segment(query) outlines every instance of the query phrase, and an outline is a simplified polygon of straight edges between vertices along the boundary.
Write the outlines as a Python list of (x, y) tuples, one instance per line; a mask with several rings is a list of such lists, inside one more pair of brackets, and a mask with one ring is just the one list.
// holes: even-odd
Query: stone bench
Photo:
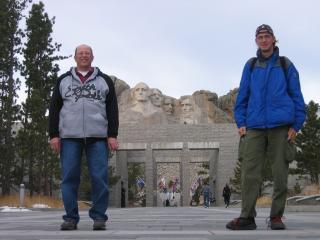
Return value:
[(240, 201), (242, 200), (230, 200), (230, 203), (228, 204), (232, 205), (236, 205), (242, 202)]
[(295, 196), (287, 199), (287, 204), (296, 205), (320, 205), (320, 194), (314, 194), (316, 195), (302, 196)]

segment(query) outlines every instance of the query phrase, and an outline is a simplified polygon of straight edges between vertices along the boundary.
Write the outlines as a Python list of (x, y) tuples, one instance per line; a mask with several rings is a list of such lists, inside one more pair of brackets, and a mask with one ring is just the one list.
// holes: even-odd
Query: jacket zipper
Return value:
[[(87, 135), (86, 134), (86, 129), (85, 125), (86, 121), (85, 120), (85, 102), (86, 104), (85, 98), (82, 97), (81, 100), (82, 98), (83, 114), (83, 128), (84, 140), (86, 144)], [(81, 95), (84, 87), (84, 86), (88, 84), (88, 82), (89, 82), (96, 78), (96, 75), (95, 77), (90, 79), (91, 78), (87, 79), (83, 84), (81, 81), (82, 86), (81, 93)]]
[(265, 123), (265, 128), (266, 128), (270, 127), (268, 125), (268, 106), (267, 101), (269, 90), (269, 79), (270, 73), (273, 67), (274, 63), (274, 57), (273, 55), (269, 61), (268, 60), (267, 66), (266, 81), (265, 79), (266, 84), (265, 101), (265, 113), (266, 111), (265, 118), (266, 116)]

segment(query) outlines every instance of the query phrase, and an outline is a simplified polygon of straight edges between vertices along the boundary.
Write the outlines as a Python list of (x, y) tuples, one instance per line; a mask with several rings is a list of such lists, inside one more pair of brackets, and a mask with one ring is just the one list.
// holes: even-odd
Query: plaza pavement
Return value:
[(87, 211), (81, 211), (81, 220), (76, 231), (60, 231), (59, 228), (61, 221), (62, 210), (46, 210), (27, 212), (18, 212), (0, 213), (0, 240), (16, 240), (21, 239), (25, 240), (84, 239), (90, 240), (115, 239), (130, 240), (134, 239), (141, 240), (168, 240), (172, 239), (181, 240), (205, 240), (209, 239), (220, 240), (229, 240), (233, 239), (246, 240), (291, 240), (297, 239), (320, 240), (320, 211), (304, 211), (301, 208), (298, 212), (288, 208), (285, 214), (285, 219), (288, 229), (284, 231), (275, 231), (267, 229), (266, 220), (269, 209), (265, 208), (258, 209), (258, 216), (256, 219), (258, 229), (254, 231), (230, 231), (225, 228), (226, 223), (239, 215), (240, 208), (232, 208), (214, 207), (207, 209), (200, 207), (182, 207), (176, 208), (172, 207), (162, 208), (140, 208), (108, 209), (109, 218), (106, 231), (92, 231), (92, 222), (88, 216)]

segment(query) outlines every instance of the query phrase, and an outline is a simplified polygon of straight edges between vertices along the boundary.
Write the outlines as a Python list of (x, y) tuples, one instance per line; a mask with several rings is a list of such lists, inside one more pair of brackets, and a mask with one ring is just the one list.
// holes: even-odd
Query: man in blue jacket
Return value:
[(255, 219), (256, 215), (255, 206), (262, 180), (261, 178), (263, 165), (266, 159), (270, 161), (273, 177), (274, 187), (269, 226), (274, 230), (286, 229), (282, 219), (286, 202), (287, 190), (288, 167), (289, 162), (293, 160), (293, 142), (296, 134), (302, 126), (305, 119), (305, 103), (301, 92), (298, 72), (295, 67), (289, 59), (285, 57), (279, 57), (279, 49), (276, 45), (276, 39), (270, 26), (263, 24), (257, 28), (255, 41), (258, 47), (257, 58), (252, 58), (245, 64), (240, 84), (239, 91), (234, 111), (235, 118), (238, 128), (239, 135), (241, 136), (242, 157), (242, 207), (240, 217), (229, 222), (226, 227), (232, 230), (252, 230), (256, 229)]
[(62, 176), (61, 188), (64, 205), (66, 213), (63, 217), (64, 221), (61, 226), (61, 230), (75, 230), (80, 219), (78, 209), (77, 198), (80, 181), (81, 163), (82, 152), (85, 151), (88, 168), (90, 173), (92, 198), (93, 206), (89, 211), (89, 215), (94, 221), (93, 230), (105, 230), (105, 223), (108, 219), (106, 212), (108, 205), (108, 152), (116, 150), (118, 146), (117, 138), (119, 121), (117, 100), (113, 81), (96, 67), (91, 66), (93, 59), (93, 53), (90, 46), (82, 44), (76, 48), (74, 57), (77, 66), (72, 68), (58, 79), (52, 97), (49, 112), (49, 131), (51, 148), (60, 155), (61, 160)]

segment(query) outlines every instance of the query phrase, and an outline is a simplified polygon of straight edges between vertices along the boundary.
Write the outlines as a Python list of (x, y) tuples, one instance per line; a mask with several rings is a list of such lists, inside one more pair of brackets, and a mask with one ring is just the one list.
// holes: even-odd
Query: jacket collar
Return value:
[(274, 48), (273, 54), (269, 57), (267, 58), (263, 57), (263, 56), (260, 49), (257, 50), (257, 58), (261, 61), (267, 61), (271, 59), (271, 58), (274, 59), (279, 57), (279, 49), (276, 45)]
[[(98, 75), (99, 69), (97, 67), (93, 67), (93, 72), (86, 81), (87, 82), (93, 79)], [(71, 74), (72, 74), (73, 78), (79, 80), (81, 82), (82, 82), (80, 78), (79, 77), (76, 72), (76, 68), (74, 67), (73, 66), (70, 70)]]

